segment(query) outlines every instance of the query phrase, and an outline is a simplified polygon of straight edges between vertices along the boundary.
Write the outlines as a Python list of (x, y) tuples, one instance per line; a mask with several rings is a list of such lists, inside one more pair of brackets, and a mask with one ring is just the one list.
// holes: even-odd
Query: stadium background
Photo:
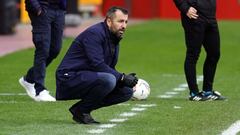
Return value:
[[(102, 134), (111, 135), (122, 135), (126, 134), (139, 135), (213, 135), (220, 134), (233, 124), (239, 125), (240, 114), (240, 107), (239, 80), (240, 76), (239, 41), (239, 0), (218, 0), (219, 5), (218, 10), (219, 26), (221, 34), (222, 51), (215, 82), (215, 88), (230, 100), (226, 102), (206, 102), (202, 103), (190, 102), (187, 99), (188, 92), (185, 82), (183, 71), (183, 63), (185, 54), (184, 37), (181, 23), (178, 19), (179, 15), (171, 0), (109, 0), (99, 1), (91, 0), (83, 1), (67, 0), (73, 5), (68, 9), (68, 13), (77, 14), (83, 19), (79, 26), (86, 28), (86, 22), (96, 23), (102, 20), (102, 16), (108, 7), (115, 5), (123, 6), (129, 9), (131, 17), (129, 23), (138, 18), (142, 22), (128, 27), (125, 38), (121, 43), (121, 53), (119, 63), (117, 68), (121, 71), (131, 72), (135, 70), (139, 77), (143, 78), (149, 82), (151, 86), (151, 95), (147, 101), (130, 101), (119, 105), (97, 110), (92, 114), (95, 118), (103, 123), (103, 125), (97, 126), (87, 126), (74, 124), (68, 111), (68, 107), (77, 101), (71, 101), (51, 103), (37, 103), (31, 100), (17, 82), (31, 64), (34, 50), (31, 39), (31, 29), (28, 21), (21, 4), (18, 1), (14, 7), (12, 3), (12, 10), (5, 10), (0, 3), (1, 23), (5, 20), (11, 21), (15, 8), (17, 15), (16, 20), (17, 30), (15, 34), (5, 35), (0, 35), (0, 53), (3, 47), (14, 48), (23, 45), (31, 45), (30, 49), (21, 50), (7, 55), (1, 55), (0, 62), (0, 135), (40, 135), (44, 134), (59, 135), (65, 135), (88, 134), (93, 131), (98, 132), (105, 130)], [(74, 38), (64, 38), (63, 48), (61, 54), (48, 69), (46, 83), (51, 93), (55, 93), (55, 80), (54, 76), (55, 70), (66, 52), (73, 39)], [(205, 54), (203, 50), (198, 65), (200, 85), (201, 85), (201, 72)], [(111, 122), (114, 118), (128, 118), (124, 123)], [(69, 32), (72, 33), (76, 28), (76, 34), (80, 33), (82, 29), (78, 29), (79, 27), (74, 28)], [(11, 2), (13, 0), (0, 0), (0, 2)], [(2, 14), (4, 14), (8, 17), (4, 19)], [(239, 133), (239, 126), (235, 130)], [(26, 22), (22, 22), (25, 16)], [(70, 28), (66, 28), (66, 34)], [(126, 116), (132, 114), (131, 118)], [(22, 37), (27, 39), (22, 41)]]
[[(132, 18), (151, 19), (155, 18), (156, 19), (179, 19), (179, 13), (175, 7), (172, 0), (68, 0), (67, 14), (79, 15), (79, 17), (88, 18), (90, 17), (101, 16), (105, 14), (108, 8), (114, 5), (124, 7), (128, 9), (130, 13), (130, 17)], [(17, 24), (21, 23), (28, 24), (29, 20), (27, 13), (25, 10), (24, 0), (0, 0), (0, 17), (2, 21), (0, 23), (0, 34), (10, 34), (14, 33), (14, 29)], [(217, 0), (217, 15), (218, 19), (240, 20), (240, 0)]]

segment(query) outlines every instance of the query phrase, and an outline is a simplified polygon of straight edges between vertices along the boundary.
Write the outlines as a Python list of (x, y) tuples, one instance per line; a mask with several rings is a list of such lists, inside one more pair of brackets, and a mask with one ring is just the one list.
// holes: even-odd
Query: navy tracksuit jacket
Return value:
[[(69, 49), (58, 68), (56, 72), (57, 89), (56, 96), (57, 100), (72, 99), (80, 99), (82, 94), (81, 90), (87, 89), (87, 88), (92, 86), (96, 80), (96, 72), (103, 72), (113, 74), (117, 80), (121, 80), (122, 74), (115, 70), (115, 66), (118, 60), (119, 46), (119, 39), (112, 34), (111, 33), (108, 28), (106, 22), (101, 22), (89, 28), (79, 35), (73, 42)], [(76, 89), (80, 95), (76, 95), (71, 93), (70, 89)]]

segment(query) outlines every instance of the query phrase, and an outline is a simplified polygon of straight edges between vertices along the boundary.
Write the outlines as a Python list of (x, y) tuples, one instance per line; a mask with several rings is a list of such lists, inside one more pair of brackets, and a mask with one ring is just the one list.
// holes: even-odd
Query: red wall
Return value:
[[(128, 9), (130, 13), (130, 17), (137, 18), (143, 18), (148, 19), (153, 18), (174, 19), (178, 19), (179, 17), (179, 13), (173, 2), (173, 0), (103, 0), (103, 12), (104, 16), (106, 12), (108, 8), (112, 6), (121, 6)], [(240, 0), (217, 0), (217, 17), (220, 19), (236, 19), (240, 20)]]
[(108, 9), (113, 6), (119, 6), (127, 8), (126, 7), (124, 0), (103, 0), (102, 11), (104, 15), (105, 15)]
[(159, 10), (160, 16), (159, 16), (160, 18), (173, 19), (180, 18), (180, 14), (173, 1), (174, 0), (158, 0), (160, 1)]
[(131, 17), (138, 18), (154, 18), (159, 17), (159, 6), (160, 0), (103, 0), (103, 6), (102, 11), (103, 9), (103, 14), (105, 15), (108, 9), (109, 8), (113, 6), (121, 6), (129, 10), (129, 13)]
[(132, 17), (141, 18), (155, 18), (159, 16), (159, 11), (158, 13), (159, 5), (159, 0), (141, 0), (141, 5), (140, 3), (139, 5), (140, 1), (139, 3), (140, 0), (132, 0), (131, 9), (132, 7), (130, 14)]
[(217, 1), (218, 3), (217, 11), (217, 15), (219, 19), (239, 19), (240, 21), (240, 0), (219, 0)]

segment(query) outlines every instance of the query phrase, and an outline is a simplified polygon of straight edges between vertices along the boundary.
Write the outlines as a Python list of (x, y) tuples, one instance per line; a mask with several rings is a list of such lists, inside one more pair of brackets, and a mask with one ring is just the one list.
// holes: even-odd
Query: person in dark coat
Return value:
[[(222, 96), (219, 92), (213, 90), (213, 83), (218, 61), (220, 57), (220, 39), (218, 26), (216, 18), (216, 0), (174, 0), (176, 6), (181, 13), (182, 26), (183, 26), (185, 33), (185, 40), (187, 49), (184, 67), (185, 73), (186, 78), (190, 92), (189, 100), (194, 101), (219, 100), (225, 100), (226, 98)], [(203, 87), (201, 92), (199, 92), (196, 76), (196, 64), (200, 54), (202, 45), (204, 48), (206, 53), (206, 57), (203, 68)]]
[(26, 9), (30, 18), (32, 27), (33, 42), (35, 46), (35, 50), (33, 66), (28, 70), (27, 74), (19, 79), (19, 83), (25, 88), (27, 93), (30, 97), (36, 101), (56, 101), (56, 99), (50, 95), (48, 89), (46, 88), (44, 83), (45, 81), (46, 68), (58, 55), (60, 51), (62, 43), (63, 30), (64, 26), (65, 18), (66, 0), (25, 0)]
[(138, 79), (133, 72), (127, 75), (116, 70), (115, 65), (117, 64), (119, 51), (119, 43), (122, 38), (127, 26), (128, 18), (128, 11), (120, 7), (113, 7), (108, 10), (105, 21), (96, 24), (88, 28), (84, 31), (74, 40), (62, 61), (56, 71), (56, 100), (63, 100), (82, 99), (72, 106), (69, 110), (73, 116), (73, 120), (79, 123), (88, 124), (100, 123), (93, 119), (90, 113), (94, 110), (104, 107), (128, 101), (132, 96), (133, 92), (132, 88), (136, 85)]

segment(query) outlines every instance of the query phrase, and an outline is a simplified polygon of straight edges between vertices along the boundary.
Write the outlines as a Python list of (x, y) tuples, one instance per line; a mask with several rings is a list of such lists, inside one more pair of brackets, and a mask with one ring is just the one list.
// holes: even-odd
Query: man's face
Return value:
[(112, 18), (108, 18), (107, 21), (108, 26), (111, 32), (117, 36), (118, 38), (122, 39), (124, 33), (128, 22), (128, 15), (123, 14), (120, 10), (118, 10), (115, 12), (115, 16)]

